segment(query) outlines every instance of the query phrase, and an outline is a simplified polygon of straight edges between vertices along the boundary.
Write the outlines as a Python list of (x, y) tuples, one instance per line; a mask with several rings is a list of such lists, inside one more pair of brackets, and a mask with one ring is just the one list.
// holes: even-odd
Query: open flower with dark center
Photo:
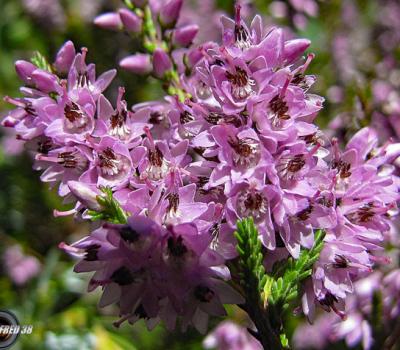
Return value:
[(225, 180), (226, 175), (230, 174), (235, 181), (241, 178), (246, 178), (251, 177), (257, 167), (271, 162), (271, 156), (264, 148), (256, 133), (253, 129), (247, 128), (237, 129), (231, 125), (218, 125), (211, 128), (211, 134), (215, 143), (219, 146), (218, 153), (218, 159), (220, 163), (213, 171), (210, 177), (210, 186), (215, 187), (223, 184), (226, 188), (230, 186)]
[(99, 98), (100, 94), (106, 89), (116, 75), (116, 70), (114, 69), (105, 72), (96, 78), (95, 65), (91, 64), (87, 65), (85, 61), (87, 52), (87, 48), (82, 48), (82, 53), (77, 53), (69, 69), (68, 76), (68, 92), (72, 95), (79, 95), (82, 90), (87, 90), (95, 102)]
[(260, 147), (259, 143), (255, 140), (250, 138), (239, 139), (235, 138), (234, 140), (233, 138), (227, 141), (231, 147), (234, 151), (233, 159), (235, 166), (242, 167), (252, 167), (257, 165), (259, 161), (260, 157)]
[[(189, 222), (194, 223), (208, 210), (208, 204), (195, 201), (196, 189), (196, 184), (191, 184), (180, 187), (175, 186), (171, 188), (161, 192), (157, 189), (153, 195), (153, 201), (156, 201), (157, 192), (159, 196), (157, 203), (153, 208), (150, 208), (148, 215), (158, 222), (169, 225), (175, 225), (179, 223), (184, 223)], [(163, 190), (163, 185), (159, 187)]]
[[(290, 148), (283, 151), (277, 160), (275, 165), (278, 175), (282, 181), (301, 181), (307, 176), (311, 175), (311, 171), (316, 167), (320, 155), (317, 153), (320, 146), (319, 143), (310, 150), (308, 150), (306, 144), (302, 142), (298, 142), (298, 143), (291, 145)], [(305, 184), (303, 185), (307, 187), (309, 185)]]
[(51, 149), (47, 154), (36, 154), (35, 170), (45, 170), (41, 176), (41, 181), (48, 182), (53, 185), (59, 182), (59, 195), (64, 196), (70, 193), (70, 190), (67, 184), (68, 181), (73, 180), (78, 180), (83, 173), (89, 168), (89, 159), (90, 151), (88, 147), (80, 145)]
[(248, 217), (252, 217), (258, 226), (262, 242), (268, 248), (275, 249), (275, 238), (273, 221), (273, 217), (277, 218), (282, 215), (281, 210), (280, 196), (278, 191), (273, 185), (265, 185), (265, 168), (260, 168), (255, 177), (248, 181), (238, 182), (234, 184), (228, 196), (226, 207), (226, 217), (229, 224), (234, 230), (237, 220)]
[(119, 188), (127, 184), (131, 175), (133, 170), (131, 156), (128, 149), (124, 143), (108, 136), (103, 137), (98, 145), (94, 145), (94, 158), (90, 164), (89, 170), (82, 176), (81, 181), (85, 181), (89, 183), (94, 183), (100, 186), (109, 186), (113, 188)]
[(259, 81), (268, 80), (271, 74), (267, 69), (261, 69), (253, 73), (251, 69), (243, 59), (239, 58), (233, 58), (226, 50), (222, 50), (220, 58), (222, 65), (211, 64), (198, 71), (209, 83), (212, 89), (214, 98), (220, 105), (224, 113), (229, 114), (239, 113), (245, 109), (248, 104), (257, 101), (259, 97)]
[(93, 120), (84, 112), (82, 110), (77, 103), (71, 101), (70, 103), (65, 105), (64, 110), (64, 117), (65, 115), (64, 123), (64, 127), (67, 132), (74, 133), (81, 133), (90, 130), (93, 126)]
[(124, 88), (120, 87), (117, 99), (116, 107), (115, 109), (107, 99), (101, 94), (98, 101), (98, 119), (96, 127), (96, 135), (100, 136), (109, 135), (119, 139), (126, 143), (136, 142), (137, 139), (144, 134), (144, 127), (152, 127), (148, 120), (148, 110), (143, 109), (135, 113), (133, 113), (127, 109), (127, 104), (123, 97), (125, 90)]
[(249, 74), (245, 70), (240, 67), (235, 67), (234, 72), (227, 71), (226, 76), (227, 80), (231, 83), (231, 91), (233, 96), (237, 99), (244, 99), (250, 96), (253, 92), (253, 86), (255, 85), (255, 81), (249, 77)]
[(92, 133), (95, 127), (95, 119), (96, 105), (88, 89), (81, 89), (76, 97), (72, 98), (65, 90), (63, 95), (58, 100), (56, 105), (51, 105), (47, 107), (45, 111), (49, 114), (51, 113), (51, 121), (45, 131), (45, 135), (61, 143), (72, 141), (82, 143), (85, 141), (86, 137)]

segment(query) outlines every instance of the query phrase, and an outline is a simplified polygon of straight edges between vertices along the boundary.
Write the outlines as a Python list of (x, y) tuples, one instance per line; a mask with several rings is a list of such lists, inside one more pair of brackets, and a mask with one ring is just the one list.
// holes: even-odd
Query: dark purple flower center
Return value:
[(248, 48), (252, 45), (251, 44), (250, 36), (248, 31), (244, 26), (240, 24), (236, 24), (234, 29), (235, 39), (235, 45), (239, 48), (243, 50)]
[(326, 306), (330, 308), (331, 308), (335, 305), (334, 304), (338, 302), (338, 301), (337, 297), (332, 294), (333, 293), (327, 292), (324, 298), (320, 299), (319, 302), (321, 305)]
[(355, 223), (367, 223), (374, 219), (375, 214), (374, 207), (373, 203), (368, 203), (360, 208), (356, 211), (346, 215), (349, 220)]
[(343, 161), (341, 160), (337, 161), (334, 161), (332, 165), (332, 168), (337, 170), (341, 179), (344, 179), (349, 177), (353, 174), (350, 172), (351, 166), (351, 164)]
[(163, 113), (156, 111), (152, 112), (150, 114), (149, 122), (153, 124), (161, 124), (165, 119), (165, 115)]
[(338, 309), (337, 308), (335, 304), (338, 303), (338, 300), (336, 296), (329, 292), (327, 292), (324, 297), (324, 298), (318, 300), (321, 305), (325, 310), (329, 312), (332, 310), (339, 316), (343, 319), (346, 317), (345, 312), (342, 311)]
[(64, 108), (64, 112), (65, 118), (66, 118), (72, 123), (76, 123), (74, 122), (78, 121), (83, 118), (83, 113), (80, 109), (80, 108), (76, 103), (72, 102), (70, 102), (71, 105), (66, 104)]
[(292, 173), (295, 173), (301, 170), (305, 164), (304, 156), (301, 154), (297, 154), (299, 155), (296, 155), (289, 161), (287, 166), (287, 170)]
[(65, 151), (67, 152), (62, 152), (58, 153), (58, 159), (59, 159), (58, 163), (66, 168), (82, 170), (86, 167), (87, 161), (81, 156), (76, 152), (70, 151)]
[(242, 99), (246, 98), (253, 93), (252, 85), (253, 86), (255, 85), (255, 81), (249, 77), (246, 71), (240, 67), (235, 67), (235, 72), (233, 73), (226, 71), (226, 76), (229, 82), (231, 83), (232, 87), (231, 91), (233, 96), (238, 99)]
[[(318, 204), (320, 204), (328, 208), (332, 207), (333, 205), (333, 200), (327, 197), (328, 196), (324, 196), (318, 199)], [(338, 198), (337, 200), (339, 200)]]
[(148, 150), (148, 154), (149, 164), (146, 170), (146, 176), (152, 180), (157, 181), (161, 179), (168, 173), (169, 169), (169, 161), (165, 160), (162, 153), (158, 147), (159, 146), (155, 146), (154, 149), (150, 149)]
[(179, 195), (176, 193), (171, 193), (167, 195), (168, 204), (167, 211), (170, 213), (176, 214), (178, 210), (179, 204)]
[(149, 319), (149, 317), (143, 306), (142, 302), (136, 309), (134, 313), (139, 319)]
[(214, 297), (215, 293), (208, 287), (203, 285), (199, 285), (195, 287), (194, 292), (195, 297), (201, 302), (211, 302), (211, 301)]
[(262, 215), (266, 214), (268, 202), (266, 198), (265, 198), (263, 194), (256, 191), (251, 190), (247, 190), (239, 194), (237, 206), (238, 206), (238, 212), (241, 217), (247, 217), (251, 216), (255, 219), (259, 219)]
[(163, 157), (162, 153), (158, 147), (156, 145), (154, 149), (155, 150), (149, 150), (149, 160), (150, 164), (157, 167), (161, 167), (163, 164)]
[(116, 136), (122, 139), (126, 137), (126, 136), (130, 134), (130, 129), (126, 124), (127, 119), (128, 115), (126, 108), (122, 108), (120, 111), (116, 111), (110, 118), (110, 124), (111, 128), (110, 133), (111, 135)]
[(259, 161), (260, 157), (259, 145), (255, 140), (248, 138), (242, 139), (234, 138), (230, 138), (228, 141), (229, 144), (235, 152), (233, 159), (235, 165), (240, 166), (246, 166), (248, 167), (257, 165)]
[(37, 114), (31, 102), (26, 102), (25, 105), (24, 109), (26, 113), (31, 115), (33, 116), (37, 116)]
[(273, 115), (272, 123), (274, 127), (280, 127), (283, 121), (291, 119), (289, 118), (291, 117), (287, 114), (289, 109), (285, 100), (279, 94), (275, 96), (274, 96), (269, 103), (269, 107)]
[(339, 254), (336, 254), (334, 260), (333, 267), (338, 268), (346, 268), (349, 266), (349, 262), (347, 258), (343, 255)]
[(48, 154), (48, 152), (52, 149), (53, 145), (51, 140), (49, 139), (43, 139), (45, 140), (38, 141), (37, 144), (37, 151), (42, 154)]
[(120, 173), (121, 169), (121, 161), (119, 156), (113, 151), (111, 147), (108, 147), (102, 151), (99, 155), (99, 165), (101, 169), (102, 175), (107, 178), (111, 178)]
[(304, 74), (300, 72), (299, 72), (295, 74), (290, 83), (298, 86), (302, 89), (304, 90), (308, 90), (310, 87), (309, 83), (308, 83), (306, 78)]
[(131, 284), (134, 280), (134, 278), (131, 272), (127, 267), (123, 266), (113, 272), (110, 279), (117, 284), (122, 286)]
[(185, 110), (180, 115), (180, 122), (181, 124), (185, 124), (191, 122), (195, 120), (194, 116), (189, 112)]
[(213, 125), (217, 125), (222, 123), (234, 125), (235, 127), (239, 127), (243, 125), (242, 124), (241, 120), (236, 116), (232, 115), (227, 115), (223, 113), (214, 112), (210, 112), (207, 116), (204, 117), (207, 122)]
[(169, 237), (167, 243), (168, 249), (171, 255), (175, 257), (182, 257), (188, 252), (188, 248), (185, 245), (182, 236), (178, 236), (177, 238), (173, 237)]
[(305, 141), (308, 145), (315, 145), (319, 144), (319, 138), (317, 133), (313, 133), (308, 135), (302, 136), (300, 138)]
[(84, 260), (89, 261), (97, 261), (98, 259), (98, 251), (101, 247), (101, 245), (97, 244), (93, 244), (86, 247), (85, 252)]
[(293, 156), (287, 155), (282, 157), (277, 166), (277, 169), (279, 173), (280, 177), (288, 180), (292, 180), (296, 178), (296, 174), (301, 170), (302, 170), (306, 162), (303, 154), (298, 154)]
[(226, 72), (226, 76), (228, 80), (230, 83), (239, 87), (244, 87), (248, 84), (248, 80), (249, 81), (247, 72), (243, 69), (239, 67), (235, 67), (235, 71), (236, 70), (233, 74), (228, 71)]
[(65, 105), (64, 109), (65, 123), (65, 127), (69, 132), (74, 133), (79, 133), (84, 131), (88, 129), (92, 124), (90, 118), (80, 109), (79, 105), (71, 101), (70, 103)]
[(297, 214), (296, 216), (299, 220), (304, 221), (308, 220), (313, 210), (313, 206), (311, 205), (309, 205), (309, 206), (298, 213)]
[(119, 229), (119, 233), (122, 239), (128, 243), (134, 243), (138, 241), (140, 236), (139, 233), (134, 230), (129, 226), (123, 226), (123, 227)]

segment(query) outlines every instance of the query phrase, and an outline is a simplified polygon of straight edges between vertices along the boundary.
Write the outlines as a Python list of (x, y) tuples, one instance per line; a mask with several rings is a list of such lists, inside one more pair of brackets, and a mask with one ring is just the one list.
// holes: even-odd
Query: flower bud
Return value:
[(112, 30), (118, 30), (122, 29), (122, 24), (121, 19), (118, 13), (108, 12), (110, 13), (105, 13), (100, 15), (95, 18), (94, 23), (96, 25), (102, 28)]
[(168, 55), (165, 51), (160, 48), (158, 48), (154, 51), (153, 58), (153, 69), (154, 73), (157, 77), (162, 78), (166, 72), (172, 68), (172, 63)]
[(131, 11), (127, 9), (120, 9), (119, 11), (119, 15), (122, 23), (125, 29), (129, 32), (131, 32), (136, 33), (141, 31), (142, 24), (142, 20), (135, 14)]
[(161, 25), (165, 27), (173, 27), (173, 26), (176, 22), (178, 20), (181, 8), (182, 8), (183, 0), (170, 0), (161, 8), (159, 17)]
[(284, 49), (283, 56), (289, 64), (295, 60), (309, 47), (311, 43), (309, 40), (305, 39), (295, 39), (293, 40), (287, 41), (284, 46)]
[(58, 90), (59, 86), (57, 77), (53, 74), (47, 71), (40, 69), (36, 69), (32, 74), (32, 79), (37, 89), (46, 93), (54, 92)]
[(83, 184), (82, 182), (76, 181), (68, 181), (67, 185), (72, 193), (78, 200), (83, 205), (89, 209), (99, 211), (103, 208), (101, 206), (97, 200), (97, 196), (102, 195), (95, 186)]
[(17, 60), (15, 64), (15, 68), (16, 72), (21, 80), (25, 82), (28, 86), (32, 84), (32, 74), (37, 68), (35, 65), (29, 62), (21, 60)]
[(76, 54), (76, 51), (74, 45), (71, 41), (67, 41), (60, 49), (57, 54), (54, 66), (57, 71), (57, 72), (62, 73), (64, 74), (68, 72), (72, 64)]
[(132, 72), (136, 74), (147, 74), (151, 72), (152, 70), (152, 64), (149, 55), (139, 53), (134, 55), (128, 56), (122, 59), (119, 63), (120, 67), (128, 71)]
[(173, 36), (173, 40), (174, 44), (185, 47), (191, 44), (196, 35), (197, 35), (199, 28), (196, 24), (191, 24), (178, 28), (174, 31)]

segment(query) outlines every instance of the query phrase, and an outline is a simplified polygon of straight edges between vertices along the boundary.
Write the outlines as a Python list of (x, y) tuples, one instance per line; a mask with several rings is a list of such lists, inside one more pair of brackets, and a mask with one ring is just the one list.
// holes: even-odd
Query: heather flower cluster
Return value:
[[(394, 269), (385, 275), (380, 271), (374, 272), (367, 277), (356, 282), (354, 288), (354, 294), (349, 297), (347, 303), (348, 315), (345, 321), (341, 322), (330, 314), (324, 314), (318, 317), (313, 325), (304, 325), (297, 328), (294, 338), (294, 342), (297, 349), (323, 349), (330, 343), (334, 343), (340, 340), (344, 340), (349, 347), (355, 347), (361, 345), (364, 350), (372, 349), (376, 342), (380, 343), (383, 339), (374, 339), (376, 335), (374, 327), (382, 327), (380, 336), (387, 339), (385, 344), (387, 348), (391, 348), (397, 340), (396, 330), (394, 325), (396, 320), (400, 314), (400, 308), (398, 295), (400, 291), (399, 278), (399, 269)], [(379, 308), (378, 320), (376, 318), (377, 308)]]
[(181, 25), (178, 18), (183, 1), (171, 0), (164, 3), (153, 2), (150, 7), (138, 0), (125, 9), (99, 16), (95, 22), (105, 28), (120, 29), (144, 37), (144, 52), (122, 59), (121, 66), (135, 73), (151, 74), (162, 81), (168, 95), (163, 101), (145, 102), (129, 108), (124, 98), (124, 88), (119, 88), (116, 101), (109, 101), (103, 94), (116, 74), (114, 69), (96, 76), (95, 65), (86, 63), (87, 48), (77, 52), (72, 42), (67, 42), (60, 50), (53, 65), (42, 67), (23, 61), (16, 62), (17, 73), (24, 83), (21, 98), (5, 98), (17, 107), (8, 114), (1, 124), (15, 129), (17, 136), (35, 156), (34, 168), (42, 172), (41, 179), (58, 189), (59, 195), (74, 208), (57, 216), (71, 214), (87, 219), (105, 211), (110, 199), (119, 214), (119, 220), (102, 220), (88, 236), (72, 244), (61, 243), (60, 247), (78, 259), (75, 272), (94, 272), (89, 284), (89, 291), (102, 288), (101, 306), (118, 304), (120, 318), (114, 325), (144, 319), (151, 330), (161, 319), (168, 329), (174, 329), (178, 320), (183, 331), (191, 325), (206, 333), (209, 316), (225, 316), (224, 304), (245, 304), (245, 298), (229, 264), (237, 255), (234, 234), (238, 220), (253, 217), (264, 249), (264, 263), (267, 270), (289, 257), (297, 259), (303, 249), (313, 248), (315, 230), (322, 229), (325, 233), (324, 247), (307, 283), (302, 301), (304, 313), (312, 320), (316, 305), (345, 319), (345, 301), (354, 291), (354, 282), (370, 274), (376, 263), (386, 261), (380, 253), (384, 239), (393, 230), (392, 219), (397, 213), (399, 179), (392, 164), (399, 155), (400, 146), (389, 142), (379, 147), (377, 133), (371, 128), (361, 129), (342, 150), (336, 139), (329, 140), (313, 121), (323, 105), (323, 98), (309, 92), (316, 78), (306, 72), (314, 56), (304, 52), (311, 43), (305, 39), (286, 40), (283, 30), (275, 27), (265, 31), (261, 17), (256, 15), (249, 25), (241, 18), (241, 7), (237, 5), (234, 19), (222, 16), (222, 43), (207, 42), (197, 46), (190, 46), (199, 28), (192, 24)]

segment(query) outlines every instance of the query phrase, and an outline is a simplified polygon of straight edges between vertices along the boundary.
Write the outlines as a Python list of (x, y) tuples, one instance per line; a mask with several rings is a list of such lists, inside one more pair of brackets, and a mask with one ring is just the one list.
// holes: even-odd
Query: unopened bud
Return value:
[(154, 51), (153, 58), (153, 67), (154, 73), (157, 77), (162, 78), (166, 72), (170, 70), (172, 67), (172, 63), (167, 53), (163, 50), (159, 48), (158, 48)]
[(289, 64), (295, 60), (309, 47), (311, 43), (309, 40), (305, 39), (295, 39), (293, 40), (287, 41), (284, 46), (284, 49), (283, 56)]
[(122, 23), (125, 29), (129, 32), (137, 33), (141, 31), (142, 23), (142, 19), (140, 18), (135, 14), (131, 11), (127, 9), (120, 9), (119, 11), (119, 15)]
[(109, 13), (105, 13), (100, 15), (95, 18), (94, 23), (96, 25), (102, 28), (112, 30), (121, 30), (122, 28), (122, 23), (120, 17), (118, 13), (110, 12)]
[(170, 0), (161, 8), (159, 17), (161, 25), (168, 28), (173, 27), (173, 26), (177, 21), (178, 20), (181, 8), (182, 8), (183, 0)]
[(178, 28), (174, 31), (173, 36), (173, 40), (174, 44), (185, 47), (191, 44), (196, 35), (197, 35), (199, 28), (196, 24), (191, 24)]
[(15, 64), (15, 68), (16, 72), (21, 80), (25, 82), (26, 84), (31, 85), (32, 85), (32, 74), (37, 68), (35, 65), (29, 62), (21, 60), (17, 60)]
[(95, 186), (91, 185), (87, 185), (82, 183), (78, 181), (68, 181), (68, 186), (73, 195), (86, 207), (89, 209), (99, 211), (102, 209), (101, 205), (98, 203), (97, 198), (101, 193)]
[(152, 65), (151, 61), (150, 56), (146, 54), (141, 54), (139, 53), (134, 55), (128, 56), (122, 59), (119, 63), (119, 64), (123, 69), (127, 70), (136, 74), (149, 74), (152, 70)]
[(74, 45), (71, 41), (67, 41), (60, 49), (57, 54), (54, 66), (58, 73), (63, 73), (63, 74), (67, 73), (72, 65), (74, 59), (76, 54), (76, 51)]

